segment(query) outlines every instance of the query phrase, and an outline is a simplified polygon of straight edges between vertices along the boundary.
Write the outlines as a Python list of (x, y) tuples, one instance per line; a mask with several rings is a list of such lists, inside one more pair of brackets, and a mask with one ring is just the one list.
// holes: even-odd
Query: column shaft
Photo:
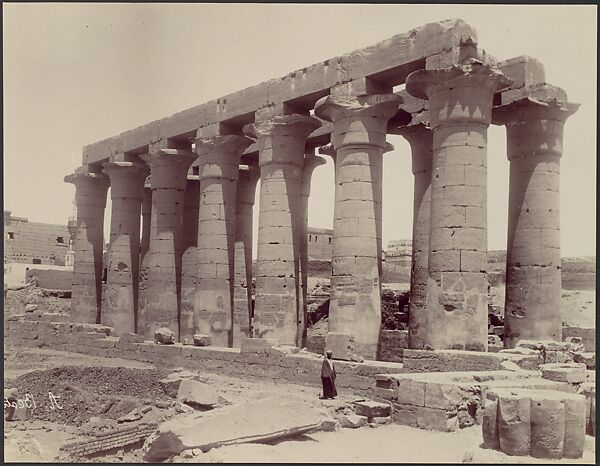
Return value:
[(412, 156), (412, 170), (414, 177), (412, 248), (412, 257), (410, 283), (409, 317), (408, 328), (408, 346), (412, 349), (423, 349), (425, 344), (429, 339), (426, 335), (428, 330), (426, 302), (427, 296), (429, 241), (431, 197), (432, 131), (422, 123), (412, 126), (408, 126), (403, 129), (401, 134), (407, 139), (411, 146)]
[(297, 343), (298, 347), (305, 347), (307, 336), (307, 316), (308, 308), (307, 304), (308, 292), (308, 205), (310, 194), (311, 180), (314, 169), (318, 166), (327, 163), (324, 159), (313, 154), (306, 154), (304, 159), (301, 200), (301, 223), (302, 227), (299, 240), (301, 254), (300, 261), (301, 291), (301, 302), (298, 319), (298, 328)]
[(192, 179), (188, 178), (186, 186), (184, 202), (182, 242), (183, 252), (182, 258), (181, 285), (180, 338), (192, 339), (196, 329), (194, 322), (194, 303), (198, 281), (198, 228), (199, 212), (200, 182), (197, 176)]
[(152, 202), (151, 225), (149, 250), (146, 255), (148, 269), (147, 288), (144, 294), (145, 299), (143, 312), (144, 332), (146, 339), (153, 339), (155, 329), (163, 327), (169, 328), (179, 337), (179, 303), (182, 245), (181, 241), (182, 231), (182, 217), (188, 169), (196, 157), (192, 152), (173, 149), (159, 149), (141, 157), (150, 165), (151, 173)]
[(65, 181), (74, 184), (76, 188), (75, 200), (77, 207), (76, 229), (74, 235), (74, 253), (73, 282), (71, 314), (75, 322), (100, 323), (101, 311), (101, 299), (103, 264), (103, 255), (104, 239), (103, 235), (104, 213), (106, 202), (106, 196), (109, 185), (108, 179), (105, 175), (93, 173), (80, 173), (76, 173), (65, 177)]
[(431, 210), (428, 267), (427, 308), (428, 330), (424, 344), (435, 349), (448, 349), (487, 350), (487, 278), (486, 274), (487, 254), (487, 128), (490, 123), (493, 94), (498, 87), (505, 86), (507, 82), (500, 73), (486, 66), (474, 64), (439, 70), (422, 70), (412, 73), (407, 80), (407, 91), (416, 97), (430, 99), (429, 109), (433, 134), (433, 175), (431, 185)]
[(284, 115), (256, 123), (245, 129), (246, 133), (258, 139), (261, 183), (258, 240), (255, 308), (253, 324), (253, 336), (260, 338), (274, 338), (285, 344), (295, 345), (297, 341), (298, 325), (297, 321), (300, 307), (300, 246), (298, 242), (302, 228), (301, 207), (302, 172), (306, 138), (319, 124), (316, 119), (303, 115)]
[(504, 334), (504, 345), (512, 349), (520, 339), (561, 341), (561, 268), (559, 212), (560, 208), (559, 182), (564, 122), (577, 109), (576, 105), (564, 103), (549, 104), (524, 99), (494, 110), (494, 122), (502, 121), (506, 124), (508, 157), (510, 162), (509, 197)]
[(128, 162), (109, 162), (104, 165), (104, 172), (110, 177), (112, 206), (110, 233), (110, 243), (108, 247), (107, 282), (102, 299), (103, 303), (101, 323), (113, 327), (116, 335), (127, 332), (136, 333), (140, 256), (140, 217), (144, 188), (144, 183), (148, 170), (145, 164)]
[(198, 268), (198, 284), (194, 306), (195, 324), (200, 333), (210, 335), (214, 345), (228, 347), (232, 345), (233, 334), (232, 330), (235, 238), (236, 186), (239, 168), (239, 161), (241, 154), (251, 141), (241, 136), (229, 135), (196, 140), (196, 150), (199, 156), (200, 193), (198, 237), (199, 263)]
[(251, 337), (252, 319), (252, 304), (253, 286), (252, 281), (253, 273), (252, 269), (253, 263), (252, 257), (253, 241), (253, 207), (255, 200), (256, 184), (260, 174), (258, 167), (252, 167), (244, 168), (240, 167), (239, 176), (236, 193), (235, 239), (234, 282), (233, 342), (233, 347), (240, 347), (242, 338)]
[[(387, 121), (396, 114), (401, 99), (393, 94), (376, 94), (358, 97), (344, 96), (328, 96), (316, 103), (315, 113), (320, 117), (333, 122), (332, 142), (336, 152), (335, 161), (337, 187), (334, 212), (332, 247), (332, 273), (329, 318), (329, 333), (342, 334), (354, 338), (354, 352), (368, 359), (377, 359), (381, 319), (381, 266), (382, 158), (386, 145)], [(335, 358), (349, 355), (334, 354)]]

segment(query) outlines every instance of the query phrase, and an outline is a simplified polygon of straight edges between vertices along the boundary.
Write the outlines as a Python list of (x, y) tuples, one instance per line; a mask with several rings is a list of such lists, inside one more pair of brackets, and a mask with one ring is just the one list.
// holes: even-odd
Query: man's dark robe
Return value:
[(335, 383), (336, 374), (334, 365), (332, 360), (328, 358), (324, 358), (322, 365), (321, 376), (323, 387), (323, 398), (334, 398), (337, 394)]

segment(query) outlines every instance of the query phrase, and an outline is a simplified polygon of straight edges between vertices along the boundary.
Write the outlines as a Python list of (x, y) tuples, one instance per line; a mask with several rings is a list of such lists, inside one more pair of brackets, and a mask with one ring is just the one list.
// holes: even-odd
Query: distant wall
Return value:
[(34, 276), (38, 279), (39, 285), (42, 288), (60, 290), (72, 290), (73, 278), (73, 270), (44, 270), (35, 268), (31, 268), (26, 271), (26, 281), (29, 281), (32, 276)]
[[(67, 266), (50, 265), (26, 263), (18, 263), (10, 262), (4, 264), (4, 283), (10, 286), (24, 285), (27, 280), (27, 269), (36, 269), (39, 271), (45, 271), (49, 270), (65, 272), (72, 276), (73, 267)], [(64, 289), (71, 289), (72, 285), (71, 283)]]

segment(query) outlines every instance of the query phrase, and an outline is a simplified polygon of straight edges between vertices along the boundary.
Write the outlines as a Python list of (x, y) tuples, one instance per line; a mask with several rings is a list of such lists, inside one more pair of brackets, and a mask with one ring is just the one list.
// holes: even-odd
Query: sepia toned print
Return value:
[[(36, 58), (48, 62), (48, 82), (70, 79), (72, 90), (55, 87), (49, 98), (66, 106), (43, 110), (38, 124), (52, 126), (49, 147), (61, 140), (62, 120), (77, 127), (68, 145), (77, 156), (58, 155), (45, 187), (26, 182), (28, 196), (20, 196), (18, 152), (5, 151), (4, 276), (4, 461), (64, 462), (254, 462), (531, 463), (541, 461), (595, 463), (595, 226), (593, 197), (596, 57), (592, 58), (595, 7), (515, 6), (325, 5), (123, 5), (4, 5), (4, 63), (16, 71), (6, 72), (5, 149), (13, 148), (27, 121), (17, 109), (31, 102), (19, 79), (41, 93), (45, 85), (25, 72)], [(590, 53), (588, 63), (570, 71), (581, 78), (566, 80), (561, 70), (571, 54), (541, 50), (555, 40), (542, 18), (551, 23), (568, 18), (585, 22), (575, 42)], [(119, 63), (109, 81), (94, 80), (82, 66), (93, 52), (100, 66)], [(214, 34), (191, 56), (185, 54), (198, 43), (190, 25), (201, 24)], [(319, 14), (335, 27), (316, 37), (310, 33)], [(20, 30), (26, 20), (40, 29), (28, 43)], [(257, 63), (240, 71), (235, 57), (246, 54)], [(68, 53), (59, 47), (49, 56), (49, 47), (69, 37)], [(57, 65), (72, 62), (72, 78)]]

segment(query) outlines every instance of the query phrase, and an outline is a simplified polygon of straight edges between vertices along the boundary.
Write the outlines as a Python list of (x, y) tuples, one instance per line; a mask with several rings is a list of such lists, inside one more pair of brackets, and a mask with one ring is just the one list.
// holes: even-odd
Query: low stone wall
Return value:
[[(231, 376), (265, 378), (278, 382), (285, 382), (320, 387), (322, 383), (320, 377), (322, 357), (308, 352), (290, 352), (284, 347), (258, 348), (244, 352), (237, 348), (209, 347), (200, 347), (177, 344), (163, 345), (148, 341), (141, 343), (128, 342), (125, 338), (107, 336), (110, 332), (110, 327), (92, 324), (80, 324), (64, 322), (48, 322), (41, 320), (7, 320), (5, 324), (5, 346), (35, 347), (81, 353), (105, 357), (120, 357), (170, 367), (184, 367), (189, 369), (212, 372)], [(367, 361), (361, 363), (342, 361), (335, 361), (337, 376), (336, 385), (342, 391), (350, 391), (362, 396), (368, 397), (372, 396), (376, 381), (374, 375), (382, 373), (400, 373), (404, 371), (402, 364), (393, 362)]]
[(26, 271), (26, 282), (28, 282), (32, 276), (36, 277), (41, 288), (56, 290), (72, 290), (73, 280), (73, 274), (72, 270), (51, 270), (53, 269), (46, 270), (30, 268), (30, 269)]
[(497, 371), (502, 369), (502, 363), (505, 361), (513, 362), (523, 369), (530, 370), (536, 370), (539, 365), (539, 359), (538, 355), (523, 355), (507, 353), (497, 353), (459, 350), (439, 350), (433, 351), (410, 349), (403, 350), (403, 365), (406, 372), (438, 372), (473, 371)]

